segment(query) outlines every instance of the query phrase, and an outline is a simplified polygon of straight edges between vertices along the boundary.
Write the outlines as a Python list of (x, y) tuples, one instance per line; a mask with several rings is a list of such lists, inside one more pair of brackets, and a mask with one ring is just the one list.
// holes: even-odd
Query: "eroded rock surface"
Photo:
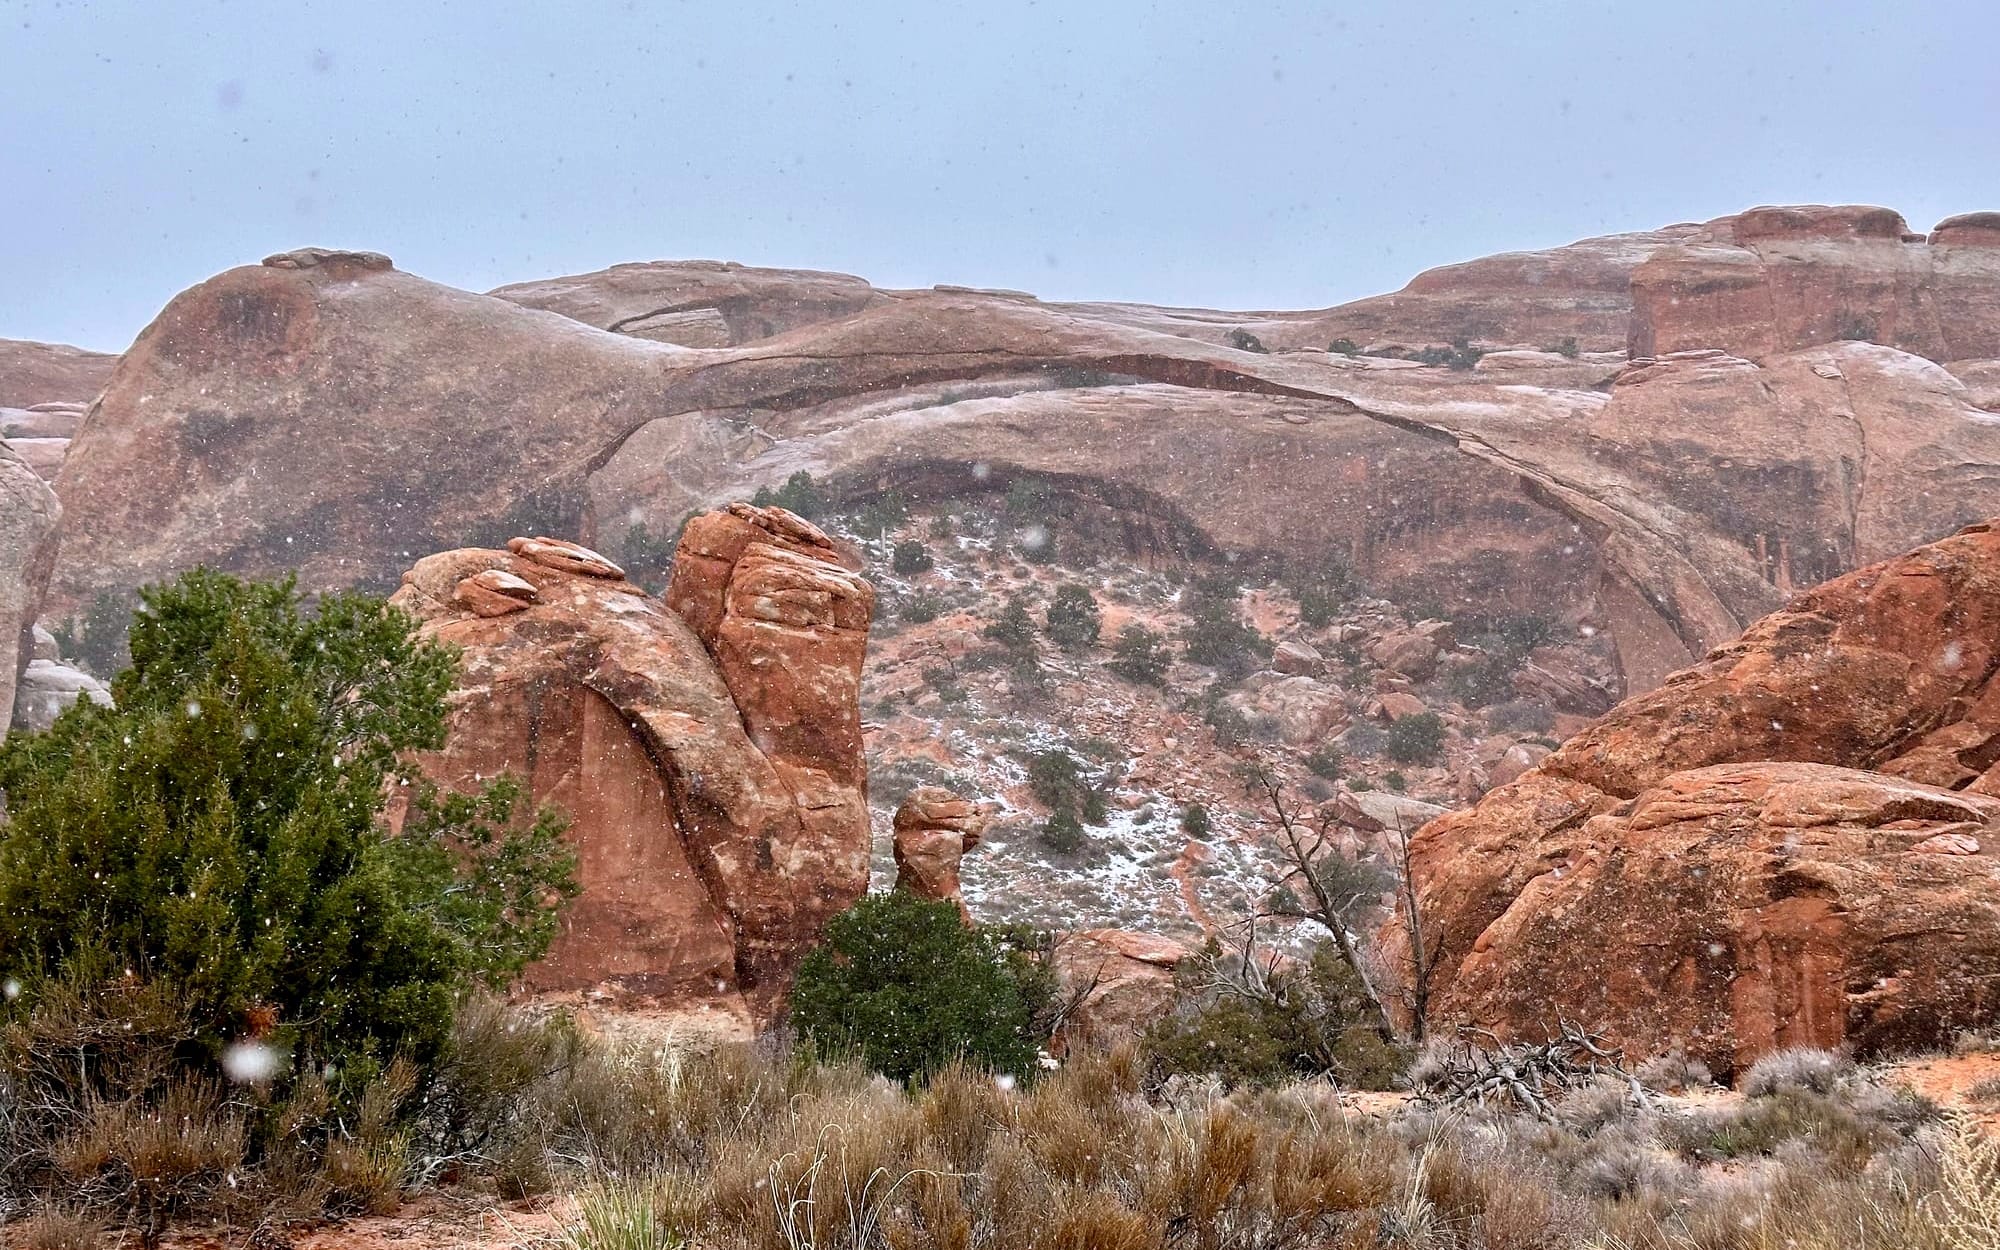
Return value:
[[(2000, 1015), (2000, 715), (2000, 535), (1984, 525), (1814, 588), (1654, 691), (1629, 699), (1507, 786), (1424, 827), (1411, 847), (1423, 915), (1438, 965), (1431, 982), (1433, 1026), (1471, 1019), (1511, 1036), (1538, 1036), (1560, 1016), (1597, 1026), (1638, 1054), (1679, 1046), (1728, 1072), (1781, 1045), (1848, 1046), (1866, 1052), (1939, 1045)], [(1402, 933), (1391, 924), (1384, 939), (1401, 951)]]
[(55, 495), (31, 466), (0, 439), (0, 735), (4, 735), (13, 720), (18, 680), (35, 655), (33, 629), (56, 557), (57, 527), (61, 512)]
[(893, 817), (893, 855), (897, 871), (896, 887), (925, 899), (953, 901), (965, 912), (960, 883), (959, 866), (963, 856), (979, 845), (989, 817), (977, 804), (939, 786), (922, 786), (910, 792)]
[[(759, 1016), (774, 1010), (797, 962), (827, 919), (866, 889), (869, 841), (858, 736), (843, 737), (839, 726), (859, 719), (854, 700), (873, 593), (853, 573), (792, 546), (749, 542), (729, 560), (703, 565), (722, 585), (720, 613), (695, 625), (627, 580), (602, 556), (558, 539), (516, 539), (508, 549), (464, 549), (427, 557), (410, 570), (394, 600), (421, 617), (425, 634), (464, 648), (462, 677), (453, 699), (448, 745), (424, 766), (447, 785), (472, 785), (508, 770), (525, 779), (533, 795), (571, 813), (583, 887), (549, 956), (525, 976), (533, 991), (606, 991), (625, 999), (672, 1003), (743, 996)], [(724, 516), (771, 538), (797, 519), (745, 507)], [(821, 617), (832, 586), (841, 593), (839, 626)], [(765, 680), (773, 663), (798, 666), (786, 681)]]

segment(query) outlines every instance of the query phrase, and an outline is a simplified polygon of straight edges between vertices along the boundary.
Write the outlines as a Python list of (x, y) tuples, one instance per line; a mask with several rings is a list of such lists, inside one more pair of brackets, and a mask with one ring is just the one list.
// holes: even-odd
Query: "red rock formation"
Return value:
[(56, 531), (61, 512), (55, 496), (32, 467), (0, 440), (0, 736), (4, 736), (12, 720), (19, 678), (34, 657), (32, 631), (56, 555)]
[[(628, 998), (676, 1002), (743, 994), (759, 1015), (774, 1010), (796, 963), (828, 917), (865, 891), (869, 840), (858, 739), (841, 728), (856, 721), (860, 659), (873, 599), (865, 581), (797, 546), (746, 543), (733, 563), (722, 564), (724, 602), (706, 637), (594, 552), (552, 539), (515, 539), (508, 550), (463, 549), (425, 558), (409, 571), (394, 601), (421, 617), (425, 634), (464, 648), (463, 673), (453, 704), (448, 744), (424, 766), (447, 785), (470, 785), (509, 770), (525, 778), (533, 795), (569, 811), (584, 885), (549, 956), (525, 976), (533, 991), (606, 989)], [(721, 518), (773, 537), (794, 520), (743, 506)], [(764, 671), (778, 665), (790, 671), (781, 681)]]
[(965, 912), (960, 890), (959, 866), (963, 855), (979, 845), (989, 818), (976, 804), (940, 787), (922, 786), (913, 791), (898, 807), (893, 819), (893, 853), (897, 871), (896, 887), (926, 899), (954, 901)]
[(1190, 952), (1177, 942), (1157, 936), (1113, 929), (1096, 929), (1066, 935), (1056, 944), (1053, 960), (1064, 993), (1075, 996), (1076, 1007), (1065, 1019), (1054, 1043), (1059, 1050), (1086, 1045), (1107, 1045), (1139, 1037), (1150, 1023), (1173, 1007), (1175, 968)]
[(1929, 238), (1911, 233), (1899, 214), (1881, 207), (1760, 208), (1709, 223), (1705, 229), (1657, 252), (1631, 272), (1633, 312), (1628, 348), (1633, 358), (1711, 347), (1754, 360), (1839, 339), (1862, 339), (1887, 344), (1939, 361), (2000, 356), (2000, 315), (1992, 296), (2000, 271), (2000, 237), (1993, 214), (1978, 213), (1947, 219)]
[[(1511, 1036), (1535, 1035), (1560, 1015), (1599, 1027), (1636, 1053), (1657, 1053), (1677, 1044), (1725, 1072), (1778, 1045), (1851, 1046), (1866, 1053), (1937, 1044), (2000, 1015), (2000, 801), (2000, 592), (2000, 534), (1985, 525), (1815, 588), (1653, 692), (1629, 699), (1511, 784), (1424, 827), (1411, 846), (1423, 917), (1439, 964), (1430, 984), (1433, 1025), (1469, 1018)], [(1392, 923), (1383, 938), (1399, 956), (1403, 935)]]
[(0, 339), (0, 408), (25, 409), (52, 402), (89, 403), (97, 398), (117, 362), (116, 356), (58, 344)]

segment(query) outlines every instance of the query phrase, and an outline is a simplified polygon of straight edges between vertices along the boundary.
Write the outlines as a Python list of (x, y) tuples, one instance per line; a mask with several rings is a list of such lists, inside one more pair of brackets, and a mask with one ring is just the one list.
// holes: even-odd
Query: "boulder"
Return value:
[(1285, 676), (1267, 670), (1251, 675), (1225, 701), (1247, 716), (1274, 721), (1281, 740), (1295, 747), (1316, 744), (1338, 733), (1348, 718), (1342, 692), (1306, 676)]
[(979, 844), (990, 817), (975, 804), (942, 787), (922, 786), (908, 794), (893, 817), (893, 856), (897, 868), (896, 887), (928, 900), (950, 900), (966, 912), (960, 891), (959, 865), (963, 856)]
[[(1990, 857), (2000, 822), (2000, 534), (1983, 525), (1812, 589), (1656, 690), (1626, 701), (1475, 807), (1432, 820), (1412, 841), (1412, 868), (1428, 942), (1438, 962), (1429, 984), (1432, 1026), (1471, 1021), (1510, 1037), (1539, 1036), (1558, 1016), (1599, 1028), (1634, 1055), (1680, 1048), (1727, 1073), (1780, 1046), (1807, 1045), (1880, 1053), (1947, 1044), (1957, 1030), (1987, 1028), (2000, 1016), (2000, 875)], [(1381, 933), (1391, 960), (1401, 958), (1403, 934), (1393, 921)]]
[[(600, 992), (625, 1001), (671, 1005), (741, 996), (759, 1019), (777, 1011), (795, 966), (830, 917), (865, 892), (870, 841), (859, 748), (857, 690), (873, 592), (855, 574), (795, 546), (746, 542), (731, 561), (685, 552), (721, 583), (722, 604), (697, 627), (575, 545), (545, 538), (428, 556), (407, 573), (393, 601), (420, 617), (424, 634), (463, 648), (464, 660), (445, 747), (420, 762), (441, 783), (462, 788), (511, 770), (536, 797), (570, 813), (583, 888), (547, 957), (523, 976), (531, 992)], [(786, 523), (747, 506), (725, 516), (773, 539)]]
[(1380, 707), (1382, 717), (1392, 722), (1412, 716), (1422, 715), (1429, 709), (1422, 699), (1413, 694), (1401, 691), (1389, 691), (1380, 695), (1377, 701)]
[(1507, 747), (1489, 773), (1490, 785), (1494, 787), (1507, 785), (1521, 776), (1537, 765), (1551, 753), (1551, 748), (1535, 743), (1515, 743)]
[(1433, 631), (1428, 632), (1414, 628), (1387, 633), (1370, 648), (1370, 657), (1385, 669), (1418, 680), (1426, 679), (1435, 671), (1439, 650), (1439, 644)]
[(72, 440), (59, 437), (45, 437), (31, 438), (23, 437), (4, 440), (44, 481), (54, 482)]
[(87, 404), (95, 400), (107, 381), (119, 357), (69, 346), (0, 338), (0, 408), (31, 409), (48, 403)]
[(112, 702), (108, 687), (88, 673), (51, 659), (36, 658), (28, 663), (21, 676), (14, 704), (14, 728), (37, 732), (48, 729), (62, 712), (83, 698), (108, 706)]
[(1060, 1052), (1087, 1046), (1106, 1047), (1137, 1039), (1151, 1023), (1174, 1006), (1174, 969), (1191, 952), (1179, 943), (1165, 937), (1113, 929), (1097, 929), (1063, 935), (1055, 944), (1053, 962), (1062, 993), (1076, 1005), (1064, 1019), (1052, 1046)]
[(49, 485), (4, 441), (0, 441), (0, 737), (10, 725), (17, 698), (17, 681), (30, 662), (34, 647), (32, 631), (56, 557), (56, 535), (61, 509)]
[(1325, 669), (1324, 659), (1318, 650), (1303, 641), (1292, 640), (1280, 643), (1273, 651), (1272, 666), (1278, 673), (1295, 676), (1319, 676)]

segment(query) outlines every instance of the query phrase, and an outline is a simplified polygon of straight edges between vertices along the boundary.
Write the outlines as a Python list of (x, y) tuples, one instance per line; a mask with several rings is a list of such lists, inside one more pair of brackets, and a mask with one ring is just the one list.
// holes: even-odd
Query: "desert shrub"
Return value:
[(1191, 619), (1182, 636), (1186, 657), (1189, 662), (1215, 668), (1227, 675), (1240, 676), (1254, 668), (1268, 651), (1264, 638), (1240, 618), (1237, 606), (1238, 585), (1225, 574), (1201, 579), (1184, 591), (1182, 606)]
[(629, 525), (620, 539), (613, 545), (610, 553), (634, 582), (656, 590), (663, 587), (671, 572), (673, 559), (687, 524), (696, 514), (688, 513), (675, 528), (671, 536), (656, 532), (639, 523)]
[(1635, 1073), (1636, 1079), (1647, 1089), (1660, 1092), (1702, 1088), (1713, 1084), (1713, 1073), (1700, 1059), (1692, 1059), (1676, 1050), (1645, 1061), (1638, 1066)]
[(1386, 730), (1384, 750), (1390, 760), (1405, 764), (1427, 763), (1436, 759), (1442, 749), (1445, 729), (1442, 719), (1435, 712), (1425, 712), (1403, 717), (1391, 723)]
[(1088, 588), (1079, 584), (1067, 583), (1057, 589), (1046, 611), (1045, 626), (1050, 639), (1065, 649), (1080, 650), (1097, 645), (1101, 626), (1101, 613)]
[(899, 491), (887, 490), (864, 499), (854, 512), (852, 524), (856, 532), (861, 534), (882, 535), (899, 528), (910, 520), (908, 502)]
[(1577, 359), (1581, 353), (1577, 339), (1573, 336), (1566, 336), (1554, 344), (1545, 349), (1569, 359)]
[(1004, 503), (1006, 517), (1018, 524), (1033, 524), (1050, 525), (1061, 517), (1061, 493), (1055, 485), (1047, 479), (1032, 475), (1024, 475), (1014, 479), (1009, 483)]
[(1392, 790), (1400, 793), (1407, 790), (1407, 780), (1403, 773), (1398, 770), (1389, 770), (1383, 777), (1383, 784)]
[(897, 542), (892, 550), (891, 565), (893, 573), (902, 576), (911, 576), (931, 570), (934, 566), (934, 561), (927, 547), (920, 540), (910, 539)]
[(963, 924), (955, 902), (923, 900), (907, 892), (894, 891), (865, 898), (829, 922), (824, 943), (802, 961), (791, 997), (791, 1022), (803, 1041), (821, 1056), (852, 1053), (874, 1070), (899, 1081), (925, 1077), (957, 1058), (1021, 1077), (1033, 1075), (1039, 1042), (1032, 1023), (1053, 991), (1050, 975), (1023, 950), (1017, 933)]
[(808, 470), (801, 470), (792, 474), (781, 487), (774, 490), (768, 487), (759, 488), (752, 497), (752, 504), (762, 507), (778, 506), (809, 520), (817, 520), (827, 513), (829, 501)]
[(1170, 658), (1162, 644), (1160, 635), (1142, 626), (1128, 624), (1118, 635), (1108, 667), (1121, 678), (1137, 684), (1158, 686), (1163, 683), (1170, 664)]
[(1255, 736), (1255, 728), (1248, 717), (1238, 708), (1221, 697), (1220, 691), (1211, 689), (1203, 704), (1203, 720), (1213, 731), (1217, 744), (1226, 748), (1238, 746), (1250, 741)]
[(1835, 1052), (1817, 1048), (1796, 1047), (1772, 1052), (1755, 1061), (1739, 1082), (1740, 1091), (1749, 1098), (1767, 1097), (1787, 1088), (1808, 1090), (1821, 1094), (1830, 1093), (1841, 1080), (1855, 1070), (1852, 1060)]
[(100, 1250), (111, 1245), (104, 1219), (80, 1205), (47, 1206), (29, 1214), (15, 1225), (11, 1242), (19, 1250)]
[(1081, 822), (1070, 811), (1056, 811), (1040, 826), (1038, 838), (1042, 845), (1058, 855), (1071, 856), (1081, 853), (1088, 845), (1088, 837)]
[(1030, 756), (1027, 767), (1030, 789), (1035, 798), (1054, 813), (1067, 814), (1088, 825), (1102, 824), (1107, 817), (1106, 800), (1102, 789), (1085, 774), (1080, 763), (1072, 753), (1059, 747), (1035, 752)]
[(1342, 776), (1345, 765), (1345, 759), (1339, 747), (1329, 743), (1316, 748), (1305, 760), (1308, 770), (1316, 776), (1335, 782)]
[(1965, 1096), (1968, 1101), (1978, 1106), (1992, 1106), (2000, 1103), (2000, 1076), (1982, 1078), (1967, 1088)]
[(1036, 631), (1025, 597), (1012, 593), (1008, 598), (999, 616), (982, 628), (982, 637), (998, 643), (1009, 651), (1032, 650)]
[(1211, 816), (1207, 808), (1201, 803), (1192, 803), (1183, 808), (1179, 821), (1179, 828), (1186, 836), (1198, 840), (1205, 839), (1212, 830)]
[(932, 622), (941, 615), (945, 606), (944, 601), (934, 593), (917, 591), (903, 597), (897, 602), (896, 613), (898, 619), (909, 624), (920, 624)]
[(1246, 975), (1236, 958), (1212, 943), (1208, 949), (1183, 961), (1177, 972), (1177, 1001), (1174, 1011), (1152, 1024), (1145, 1035), (1144, 1050), (1156, 1082), (1178, 1075), (1211, 1075), (1229, 1086), (1269, 1086), (1302, 1076), (1330, 1075), (1353, 1088), (1388, 1089), (1409, 1058), (1378, 1027), (1379, 1016), (1358, 977), (1327, 943), (1320, 944), (1303, 967), (1271, 970), (1256, 976)]
[(1454, 339), (1449, 347), (1427, 347), (1418, 351), (1414, 358), (1425, 365), (1442, 365), (1450, 369), (1462, 371), (1471, 370), (1485, 354), (1485, 350), (1471, 346), (1467, 338), (1459, 337)]
[(1268, 349), (1255, 334), (1239, 327), (1230, 329), (1227, 338), (1229, 346), (1237, 350), (1255, 353), (1267, 353)]
[(475, 795), (444, 795), (414, 783), (401, 836), (389, 837), (381, 818), (404, 753), (441, 746), (455, 654), (414, 636), (415, 621), (380, 600), (354, 593), (329, 594), (308, 614), (291, 583), (257, 584), (198, 569), (167, 586), (148, 588), (131, 632), (132, 665), (113, 681), (114, 708), (79, 702), (45, 733), (0, 743), (0, 781), (11, 806), (0, 840), (0, 971), (24, 987), (17, 1009), (31, 1008), (47, 986), (66, 978), (98, 979), (140, 968), (186, 1006), (196, 1043), (212, 1052), (245, 1033), (262, 1034), (304, 1066), (355, 1056), (433, 1056), (448, 1031), (454, 999), (474, 980), (503, 981), (545, 949), (555, 930), (550, 899), (573, 891), (573, 861), (553, 812), (525, 826), (513, 819), (521, 790), (504, 778)]
[(1301, 621), (1315, 629), (1329, 624), (1355, 595), (1358, 584), (1351, 566), (1337, 556), (1330, 556), (1324, 562), (1308, 571), (1293, 575), (1289, 580), (1290, 587), (1298, 603)]
[(1333, 340), (1329, 345), (1328, 350), (1329, 354), (1340, 354), (1350, 356), (1357, 356), (1361, 354), (1361, 348), (1353, 339), (1345, 337), (1341, 337)]

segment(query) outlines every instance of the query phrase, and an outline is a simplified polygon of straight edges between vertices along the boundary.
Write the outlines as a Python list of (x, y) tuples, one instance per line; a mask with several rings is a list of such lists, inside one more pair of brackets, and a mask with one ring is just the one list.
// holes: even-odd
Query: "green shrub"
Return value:
[(1057, 811), (1041, 825), (1039, 833), (1039, 841), (1051, 851), (1066, 856), (1079, 854), (1089, 843), (1083, 825), (1070, 811)]
[(1054, 813), (1068, 813), (1086, 825), (1103, 824), (1108, 815), (1104, 793), (1085, 776), (1076, 757), (1066, 750), (1058, 748), (1035, 752), (1030, 758), (1027, 770), (1031, 794)]
[(1255, 735), (1249, 718), (1235, 706), (1222, 698), (1219, 690), (1212, 688), (1208, 694), (1203, 711), (1203, 720), (1213, 730), (1218, 746), (1235, 747), (1250, 741)]
[(854, 529), (863, 534), (885, 534), (904, 525), (910, 517), (907, 502), (899, 492), (889, 489), (864, 501), (854, 516)]
[(1361, 348), (1353, 339), (1345, 337), (1341, 337), (1333, 340), (1327, 349), (1330, 354), (1340, 354), (1352, 357), (1361, 355)]
[(1162, 684), (1170, 665), (1170, 657), (1164, 648), (1160, 635), (1142, 626), (1128, 624), (1120, 633), (1113, 647), (1113, 657), (1109, 664), (1110, 669), (1121, 678), (1137, 684), (1158, 686)]
[(1485, 350), (1471, 346), (1467, 338), (1462, 336), (1454, 339), (1449, 347), (1426, 347), (1416, 354), (1415, 359), (1426, 365), (1442, 365), (1453, 370), (1471, 370), (1484, 355)]
[(1183, 809), (1180, 816), (1179, 827), (1186, 836), (1196, 840), (1201, 840), (1209, 836), (1212, 828), (1211, 817), (1206, 807), (1199, 803), (1192, 803)]
[(1383, 776), (1383, 783), (1390, 789), (1399, 793), (1407, 791), (1407, 780), (1402, 772), (1398, 770), (1391, 770)]
[(924, 900), (902, 890), (868, 896), (828, 923), (825, 942), (802, 961), (791, 996), (791, 1022), (802, 1040), (820, 1056), (854, 1054), (879, 1073), (904, 1082), (926, 1077), (958, 1058), (1024, 1078), (1033, 1075), (1039, 1042), (1034, 1023), (1053, 993), (1051, 975), (1029, 954), (1018, 932), (964, 924), (953, 902)]
[(1359, 584), (1352, 569), (1344, 560), (1332, 556), (1317, 568), (1290, 578), (1291, 588), (1299, 604), (1300, 618), (1303, 623), (1315, 629), (1323, 627), (1335, 619), (1341, 608), (1353, 599)]
[(1177, 974), (1177, 1008), (1148, 1028), (1142, 1045), (1154, 1081), (1178, 1074), (1212, 1074), (1228, 1086), (1270, 1086), (1303, 1076), (1330, 1075), (1349, 1087), (1387, 1090), (1410, 1056), (1382, 1033), (1373, 1007), (1358, 977), (1324, 941), (1303, 968), (1282, 968), (1267, 975), (1264, 989), (1229, 993), (1216, 987), (1234, 982), (1249, 990), (1249, 983), (1232, 968), (1232, 958), (1212, 942), (1208, 950), (1183, 960)]
[(998, 643), (1009, 650), (1033, 649), (1035, 626), (1024, 597), (1018, 594), (1009, 595), (1000, 616), (982, 629), (982, 637)]
[(622, 539), (615, 544), (611, 553), (632, 580), (651, 589), (663, 587), (671, 571), (672, 563), (680, 538), (688, 522), (695, 514), (684, 517), (671, 538), (664, 537), (641, 524), (629, 525)]
[(1079, 584), (1071, 583), (1058, 587), (1045, 614), (1046, 631), (1050, 639), (1065, 649), (1080, 650), (1097, 645), (1101, 627), (1101, 613), (1088, 588)]
[(931, 570), (934, 566), (934, 561), (927, 547), (919, 540), (911, 539), (897, 542), (892, 551), (891, 568), (896, 575), (907, 576), (919, 574)]
[(761, 507), (775, 506), (784, 508), (803, 518), (816, 520), (825, 515), (829, 504), (826, 497), (809, 472), (801, 470), (792, 474), (781, 487), (774, 491), (768, 487), (759, 488), (752, 498), (753, 505)]
[(1268, 353), (1268, 349), (1255, 334), (1239, 327), (1230, 330), (1227, 337), (1229, 346), (1237, 350), (1261, 354)]
[(1340, 748), (1331, 744), (1324, 744), (1307, 757), (1305, 761), (1307, 767), (1314, 775), (1330, 780), (1337, 780), (1342, 776), (1345, 765), (1345, 760)]
[(1032, 475), (1024, 475), (1013, 479), (1009, 484), (1004, 505), (1006, 516), (1017, 524), (1048, 524), (1059, 519), (1061, 494), (1055, 485), (1047, 479)]
[(1425, 712), (1400, 718), (1389, 725), (1386, 733), (1385, 752), (1391, 761), (1406, 764), (1428, 763), (1436, 759), (1442, 749), (1445, 729), (1442, 719), (1434, 712)]
[(1226, 575), (1202, 579), (1190, 586), (1183, 596), (1183, 607), (1192, 620), (1183, 635), (1186, 658), (1193, 663), (1215, 668), (1229, 675), (1241, 676), (1254, 668), (1266, 652), (1265, 639), (1239, 617), (1237, 606), (1238, 586)]
[(1546, 349), (1569, 359), (1577, 359), (1581, 353), (1577, 339), (1573, 336), (1567, 336)]
[(523, 829), (513, 819), (520, 788), (504, 778), (476, 795), (443, 795), (414, 784), (401, 836), (389, 836), (381, 818), (404, 753), (441, 747), (455, 653), (415, 637), (413, 620), (362, 593), (329, 594), (307, 615), (291, 583), (257, 584), (199, 569), (166, 586), (146, 589), (130, 635), (132, 665), (112, 682), (115, 708), (80, 701), (45, 734), (9, 737), (0, 747), (0, 782), (11, 807), (0, 837), (0, 970), (23, 987), (16, 1014), (57, 983), (89, 984), (138, 970), (184, 1007), (193, 1044), (212, 1053), (242, 1033), (263, 1031), (300, 1066), (403, 1053), (427, 1063), (447, 1036), (456, 999), (472, 981), (503, 982), (546, 948), (556, 923), (548, 900), (574, 892), (574, 857), (560, 839), (561, 821), (549, 811)]

